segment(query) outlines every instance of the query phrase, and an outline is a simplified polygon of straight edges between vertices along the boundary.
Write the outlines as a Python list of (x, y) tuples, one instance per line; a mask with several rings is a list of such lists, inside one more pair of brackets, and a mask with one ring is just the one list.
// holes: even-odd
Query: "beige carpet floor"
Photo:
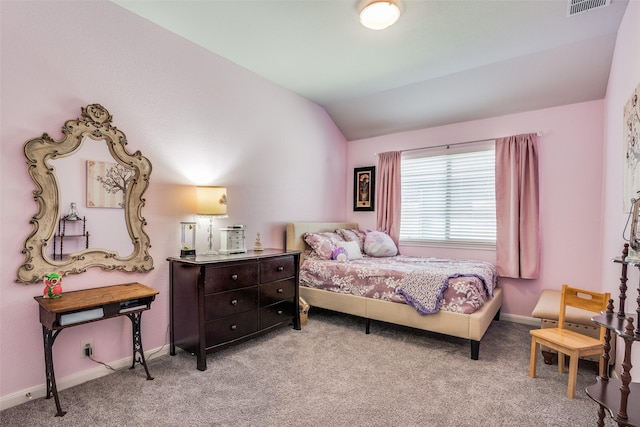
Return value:
[[(381, 426), (532, 426), (596, 426), (597, 406), (583, 391), (597, 376), (596, 364), (581, 362), (576, 399), (566, 397), (567, 377), (557, 373), (557, 367), (544, 365), (539, 357), (538, 379), (528, 378), (529, 348), (529, 326), (502, 321), (494, 321), (481, 343), (479, 361), (470, 360), (468, 341), (373, 321), (370, 335), (365, 335), (363, 319), (312, 308), (308, 324), (299, 332), (286, 328), (208, 356), (208, 371), (197, 371), (195, 357), (185, 352), (160, 357), (148, 363), (154, 381), (146, 381), (141, 365), (132, 370), (126, 369), (60, 392), (62, 407), (68, 414), (56, 418), (54, 400), (37, 399), (0, 412), (0, 425), (5, 426)], [(614, 426), (608, 418), (605, 425)]]

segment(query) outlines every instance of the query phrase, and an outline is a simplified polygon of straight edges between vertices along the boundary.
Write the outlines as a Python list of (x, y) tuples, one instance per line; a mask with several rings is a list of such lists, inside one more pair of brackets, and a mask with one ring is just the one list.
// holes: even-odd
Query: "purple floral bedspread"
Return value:
[[(498, 276), (495, 266), (488, 262), (402, 256), (374, 258), (366, 256), (362, 259), (345, 262), (319, 259), (308, 253), (300, 271), (300, 285), (314, 288), (413, 305), (422, 314), (442, 310), (470, 314), (479, 309), (493, 294), (493, 290), (498, 284)], [(435, 275), (432, 281), (436, 284), (442, 281), (435, 307), (426, 307), (413, 301), (412, 294), (419, 300), (420, 292), (416, 293), (415, 285), (420, 282), (420, 278), (428, 277), (429, 273)], [(432, 294), (428, 289), (425, 294)]]

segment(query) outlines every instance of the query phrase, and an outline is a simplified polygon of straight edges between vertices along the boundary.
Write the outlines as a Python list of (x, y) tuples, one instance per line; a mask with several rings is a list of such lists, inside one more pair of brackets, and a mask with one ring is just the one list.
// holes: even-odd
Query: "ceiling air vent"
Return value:
[(567, 16), (573, 16), (591, 10), (597, 9), (608, 6), (612, 0), (569, 0), (567, 14)]

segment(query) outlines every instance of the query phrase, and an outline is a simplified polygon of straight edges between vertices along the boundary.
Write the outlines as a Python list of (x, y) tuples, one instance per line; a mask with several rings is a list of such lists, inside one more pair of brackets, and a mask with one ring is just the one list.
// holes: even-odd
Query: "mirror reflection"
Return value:
[[(121, 256), (127, 256), (133, 252), (133, 246), (126, 227), (125, 206), (125, 194), (134, 171), (115, 162), (103, 140), (95, 140), (89, 137), (84, 137), (80, 149), (72, 156), (56, 159), (51, 162), (57, 176), (60, 195), (60, 202), (57, 228), (47, 254), (52, 260), (66, 259), (71, 254), (90, 248), (108, 248)], [(74, 213), (71, 207), (73, 203)]]

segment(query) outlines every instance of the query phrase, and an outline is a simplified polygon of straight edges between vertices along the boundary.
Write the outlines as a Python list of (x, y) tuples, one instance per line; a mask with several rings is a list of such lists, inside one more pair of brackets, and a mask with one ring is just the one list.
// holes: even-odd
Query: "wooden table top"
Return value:
[(90, 308), (107, 304), (153, 296), (157, 295), (159, 291), (139, 283), (129, 283), (82, 290), (63, 292), (59, 298), (45, 298), (41, 295), (33, 298), (46, 310), (51, 313), (62, 313)]

